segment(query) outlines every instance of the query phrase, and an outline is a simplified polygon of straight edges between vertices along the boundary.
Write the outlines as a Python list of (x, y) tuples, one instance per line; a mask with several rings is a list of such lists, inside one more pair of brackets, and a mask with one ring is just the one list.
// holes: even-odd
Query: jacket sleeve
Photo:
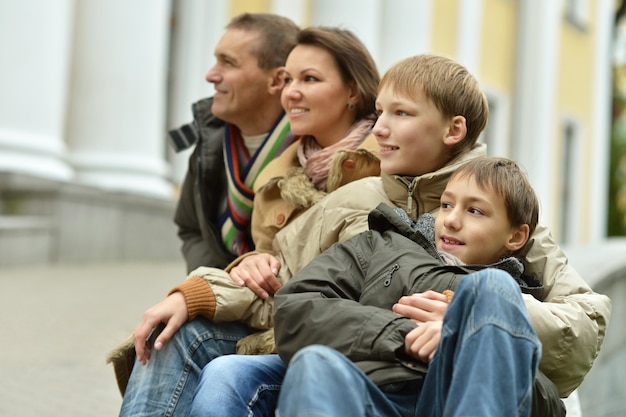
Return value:
[(558, 386), (560, 395), (565, 398), (582, 382), (599, 352), (604, 338), (611, 310), (611, 301), (607, 296), (595, 293), (568, 263), (567, 258), (553, 239), (548, 229), (543, 225), (538, 226), (532, 238), (532, 245), (525, 257), (526, 272), (542, 278), (546, 292), (545, 299), (541, 302), (528, 295), (523, 296), (533, 325), (542, 343), (542, 358), (540, 369)]
[(174, 221), (178, 228), (177, 234), (182, 241), (182, 252), (186, 262), (188, 272), (193, 270), (202, 265), (213, 265), (208, 245), (204, 241), (200, 227), (199, 220), (199, 216), (196, 210), (195, 197), (195, 183), (197, 175), (195, 162), (196, 156), (196, 149), (189, 158), (189, 167), (184, 179), (179, 200), (175, 212)]
[(311, 344), (323, 344), (338, 350), (354, 361), (367, 360), (395, 361), (396, 351), (403, 346), (405, 335), (416, 326), (411, 320), (395, 315), (391, 310), (373, 306), (362, 305), (358, 302), (364, 280), (364, 263), (369, 257), (354, 245), (371, 235), (369, 231), (346, 242), (335, 245), (318, 257), (278, 291), (275, 297), (275, 334), (278, 351), (282, 359), (288, 363), (297, 350)]
[[(215, 226), (208, 224), (203, 209), (199, 187), (198, 154), (200, 148), (197, 145), (189, 159), (189, 166), (181, 189), (181, 193), (174, 216), (174, 221), (178, 228), (178, 235), (182, 242), (182, 252), (189, 272), (201, 266), (209, 266), (219, 268), (225, 268), (235, 257), (224, 249), (221, 239)], [(220, 190), (225, 182), (224, 172), (215, 172), (209, 183), (204, 184), (204, 188), (211, 191), (210, 201), (203, 201), (207, 206), (215, 208), (221, 205), (219, 201), (222, 195)], [(214, 150), (206, 150), (216, 158), (222, 153)], [(206, 142), (203, 146), (218, 146), (218, 144)], [(220, 167), (213, 167), (213, 170), (220, 170)], [(212, 165), (217, 165), (213, 160)], [(215, 136), (220, 132), (216, 131)]]
[(185, 298), (189, 320), (193, 320), (198, 316), (202, 316), (216, 323), (223, 322), (242, 322), (255, 329), (264, 330), (271, 328), (273, 324), (272, 310), (273, 306), (273, 299), (262, 300), (247, 287), (241, 287), (233, 283), (228, 273), (221, 269), (206, 267), (200, 267), (191, 272), (185, 281), (171, 289), (168, 295), (177, 292), (181, 292)]

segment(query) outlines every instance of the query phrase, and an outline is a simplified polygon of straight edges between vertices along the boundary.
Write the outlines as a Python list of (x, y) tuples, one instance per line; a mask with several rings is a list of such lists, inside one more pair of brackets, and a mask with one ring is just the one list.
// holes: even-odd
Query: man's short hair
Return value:
[(258, 67), (262, 69), (273, 69), (284, 65), (288, 55), (295, 45), (297, 36), (300, 29), (292, 20), (283, 16), (267, 13), (244, 13), (233, 18), (226, 27), (226, 29), (237, 29), (247, 31), (258, 32), (258, 39), (250, 53), (257, 58)]

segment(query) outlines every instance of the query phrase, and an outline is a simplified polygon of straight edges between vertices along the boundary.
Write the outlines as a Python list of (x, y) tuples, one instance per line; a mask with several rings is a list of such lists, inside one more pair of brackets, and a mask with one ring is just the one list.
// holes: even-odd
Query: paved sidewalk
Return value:
[(174, 263), (117, 264), (0, 269), (0, 382), (0, 416), (15, 417), (86, 417), (117, 416), (121, 402), (111, 366), (104, 363), (107, 352), (128, 335), (139, 321), (144, 310), (162, 299), (170, 288), (185, 278), (185, 267), (182, 260)]

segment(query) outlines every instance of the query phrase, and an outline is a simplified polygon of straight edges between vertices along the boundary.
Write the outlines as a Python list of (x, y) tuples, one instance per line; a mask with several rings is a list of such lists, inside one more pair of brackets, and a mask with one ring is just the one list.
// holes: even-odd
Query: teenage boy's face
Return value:
[(497, 261), (516, 248), (512, 246), (511, 242), (518, 228), (512, 227), (509, 222), (503, 198), (498, 195), (489, 186), (485, 189), (479, 188), (472, 176), (464, 176), (450, 179), (441, 197), (440, 209), (435, 222), (435, 236), (437, 249), (455, 256), (465, 263), (470, 264), (491, 264)]
[(432, 102), (427, 99), (420, 88), (415, 96), (410, 97), (396, 94), (388, 87), (384, 87), (377, 96), (376, 107), (378, 118), (373, 130), (380, 146), (381, 171), (387, 174), (397, 175), (416, 176), (435, 171), (443, 166), (448, 162), (450, 150), (443, 142), (448, 133), (450, 121), (444, 117)]

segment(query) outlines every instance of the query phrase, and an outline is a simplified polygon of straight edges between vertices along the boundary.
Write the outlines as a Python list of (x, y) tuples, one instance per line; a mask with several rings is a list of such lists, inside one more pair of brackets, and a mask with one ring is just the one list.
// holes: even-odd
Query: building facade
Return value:
[[(337, 25), (354, 31), (370, 49), (381, 74), (396, 61), (407, 56), (426, 52), (447, 55), (464, 64), (478, 78), (490, 103), (490, 121), (481, 139), (488, 144), (489, 154), (514, 158), (526, 169), (541, 201), (541, 220), (549, 226), (560, 243), (567, 246), (602, 245), (606, 237), (609, 145), (610, 140), (612, 44), (616, 6), (614, 0), (83, 0), (0, 0), (0, 269), (6, 266), (111, 260), (177, 259), (181, 256), (172, 220), (179, 186), (186, 171), (189, 151), (176, 155), (169, 148), (165, 132), (191, 120), (191, 103), (214, 92), (203, 76), (213, 64), (213, 49), (230, 17), (243, 12), (271, 12), (288, 16), (301, 25)], [(622, 355), (618, 349), (606, 362), (615, 374), (615, 361)], [(593, 387), (587, 390), (596, 400), (602, 396)], [(611, 402), (613, 409), (624, 412), (624, 404)], [(624, 281), (611, 279), (616, 288)], [(624, 339), (621, 330), (615, 340)]]
[[(140, 257), (142, 250), (129, 250), (126, 239), (147, 247), (146, 256), (179, 256), (176, 239), (160, 249), (149, 241), (167, 241), (174, 232), (171, 220), (177, 190), (186, 170), (188, 153), (174, 156), (167, 143), (166, 130), (191, 120), (190, 103), (212, 94), (212, 87), (203, 80), (212, 63), (212, 50), (230, 17), (245, 11), (267, 11), (285, 15), (302, 25), (337, 25), (353, 30), (370, 49), (382, 73), (397, 60), (410, 55), (429, 52), (447, 55), (460, 61), (476, 75), (488, 97), (492, 114), (483, 136), (491, 154), (512, 157), (525, 166), (542, 202), (542, 218), (562, 244), (600, 241), (606, 234), (606, 179), (610, 113), (611, 39), (615, 8), (612, 0), (583, 1), (501, 0), (297, 0), (254, 1), (250, 0), (1, 0), (0, 40), (3, 51), (0, 104), (0, 244), (0, 265), (34, 260), (27, 248), (39, 248), (36, 258), (43, 262)], [(132, 233), (123, 213), (135, 215)], [(147, 222), (141, 221), (146, 205), (153, 208)], [(150, 224), (151, 235), (141, 237), (141, 231)]]

